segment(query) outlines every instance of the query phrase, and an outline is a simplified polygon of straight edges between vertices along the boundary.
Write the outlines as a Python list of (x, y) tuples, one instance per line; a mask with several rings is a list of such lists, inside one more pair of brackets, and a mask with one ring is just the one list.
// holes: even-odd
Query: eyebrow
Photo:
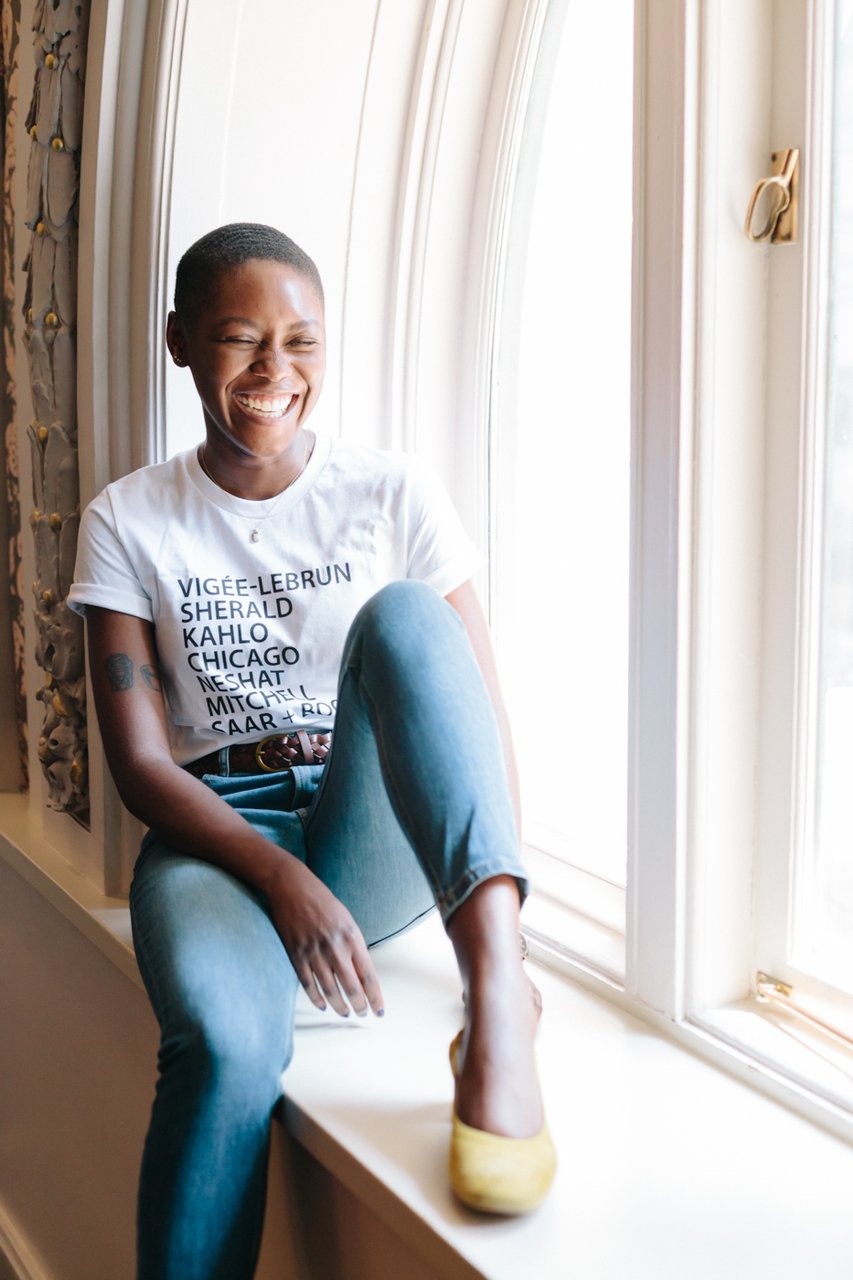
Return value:
[[(260, 328), (259, 322), (253, 318), (235, 315), (226, 317), (217, 322), (214, 326), (216, 330), (231, 324), (241, 324), (253, 328)], [(303, 319), (290, 326), (293, 329), (308, 327), (319, 327), (321, 323), (317, 320), (311, 319)]]

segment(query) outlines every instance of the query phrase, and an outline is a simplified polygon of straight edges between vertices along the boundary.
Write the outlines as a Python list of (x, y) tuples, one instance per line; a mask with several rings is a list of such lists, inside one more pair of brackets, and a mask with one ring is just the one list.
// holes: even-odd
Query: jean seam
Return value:
[(445, 923), (478, 885), (489, 879), (504, 875), (510, 876), (517, 883), (522, 905), (529, 891), (529, 883), (526, 876), (519, 875), (519, 864), (517, 860), (511, 865), (504, 860), (496, 859), (475, 868), (469, 868), (447, 891), (438, 902), (439, 908)]

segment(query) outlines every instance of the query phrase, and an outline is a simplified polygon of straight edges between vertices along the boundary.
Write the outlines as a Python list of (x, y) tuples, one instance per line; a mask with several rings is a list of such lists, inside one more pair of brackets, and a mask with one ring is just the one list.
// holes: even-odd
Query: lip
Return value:
[[(246, 391), (235, 392), (233, 398), (240, 412), (259, 421), (280, 421), (292, 412), (298, 400), (298, 393), (291, 391), (272, 393), (268, 390), (254, 392)], [(274, 406), (282, 405), (276, 413), (270, 408), (260, 407), (265, 403)], [(250, 399), (256, 401), (254, 405), (247, 403)]]

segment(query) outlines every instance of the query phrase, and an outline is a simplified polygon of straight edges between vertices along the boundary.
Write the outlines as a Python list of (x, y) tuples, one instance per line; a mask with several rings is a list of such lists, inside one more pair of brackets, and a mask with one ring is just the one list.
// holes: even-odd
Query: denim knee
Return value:
[(163, 1078), (178, 1075), (189, 1089), (212, 1089), (222, 1096), (235, 1094), (250, 1111), (254, 1106), (269, 1109), (281, 1091), (281, 1076), (292, 1058), (292, 1035), (288, 1027), (260, 1011), (256, 1014), (244, 1009), (210, 1012), (186, 1019), (180, 1026), (167, 1029), (164, 1033), (160, 1053), (160, 1068)]
[(361, 651), (366, 643), (370, 651), (392, 658), (424, 652), (434, 653), (436, 637), (464, 634), (463, 624), (455, 611), (430, 587), (419, 581), (407, 580), (390, 583), (382, 588), (367, 601), (358, 612), (352, 625), (344, 658), (344, 668), (354, 651)]
[(429, 586), (418, 580), (400, 580), (388, 584), (378, 590), (362, 607), (357, 615), (356, 624), (360, 619), (367, 625), (380, 623), (390, 616), (398, 622), (400, 613), (405, 617), (421, 617), (440, 616), (447, 611), (446, 602)]

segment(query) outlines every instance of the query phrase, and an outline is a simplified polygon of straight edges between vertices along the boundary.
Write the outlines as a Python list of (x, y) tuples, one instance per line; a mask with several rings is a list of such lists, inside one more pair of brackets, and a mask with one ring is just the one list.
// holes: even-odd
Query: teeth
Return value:
[(254, 411), (274, 416), (280, 416), (290, 403), (291, 396), (274, 398), (265, 397), (261, 398), (243, 395), (238, 395), (236, 400)]

